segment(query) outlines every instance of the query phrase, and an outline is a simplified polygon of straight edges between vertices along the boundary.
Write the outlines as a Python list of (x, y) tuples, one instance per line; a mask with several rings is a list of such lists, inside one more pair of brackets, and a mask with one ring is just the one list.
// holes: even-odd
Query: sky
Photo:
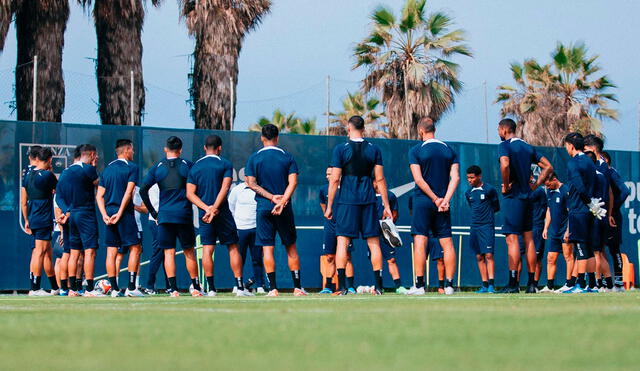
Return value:
[[(488, 143), (498, 143), (495, 125), (499, 119), (499, 105), (494, 104), (497, 85), (512, 84), (509, 63), (533, 57), (542, 62), (550, 62), (550, 53), (558, 43), (584, 42), (591, 53), (600, 55), (599, 62), (604, 71), (617, 86), (618, 103), (612, 104), (620, 113), (619, 122), (605, 122), (604, 131), (610, 149), (638, 150), (639, 146), (640, 106), (640, 75), (639, 70), (640, 50), (637, 46), (640, 33), (637, 17), (640, 12), (640, 2), (629, 0), (608, 1), (604, 0), (538, 0), (534, 2), (517, 0), (432, 0), (427, 2), (428, 12), (446, 11), (453, 17), (457, 27), (466, 30), (469, 44), (475, 53), (473, 58), (461, 57), (454, 60), (461, 65), (461, 77), (466, 89), (457, 97), (455, 109), (439, 122), (438, 136), (447, 141), (486, 142), (488, 121)], [(353, 47), (368, 34), (371, 12), (380, 5), (389, 7), (398, 13), (404, 1), (330, 0), (273, 0), (273, 7), (261, 25), (246, 37), (240, 57), (235, 130), (245, 130), (261, 116), (270, 117), (276, 107), (304, 118), (316, 118), (319, 127), (326, 126), (327, 95), (331, 111), (339, 112), (341, 99), (349, 92), (357, 91), (365, 71), (353, 69)], [(143, 34), (143, 67), (147, 101), (143, 126), (193, 128), (188, 105), (188, 76), (194, 43), (180, 17), (176, 0), (166, 0), (159, 9), (148, 5)], [(99, 123), (93, 59), (96, 55), (95, 33), (92, 18), (71, 0), (71, 14), (66, 33), (63, 61), (66, 89), (66, 105), (63, 122)], [(16, 54), (15, 31), (11, 27), (4, 52), (0, 56), (0, 119), (15, 119), (8, 103), (12, 100)], [(485, 117), (485, 90), (487, 99)]]

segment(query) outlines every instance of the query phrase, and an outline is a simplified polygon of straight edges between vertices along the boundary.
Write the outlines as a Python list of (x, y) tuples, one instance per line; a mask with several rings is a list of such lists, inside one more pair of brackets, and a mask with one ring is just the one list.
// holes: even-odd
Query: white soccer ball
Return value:
[(367, 291), (369, 287), (367, 286), (359, 286), (356, 288), (356, 292), (359, 294), (362, 294), (366, 292), (367, 292)]
[(95, 290), (104, 294), (108, 293), (111, 289), (111, 285), (109, 281), (105, 279), (102, 279), (95, 283), (94, 290)]
[(193, 294), (193, 293), (195, 290), (193, 285), (192, 283), (189, 287), (189, 293), (192, 294)]

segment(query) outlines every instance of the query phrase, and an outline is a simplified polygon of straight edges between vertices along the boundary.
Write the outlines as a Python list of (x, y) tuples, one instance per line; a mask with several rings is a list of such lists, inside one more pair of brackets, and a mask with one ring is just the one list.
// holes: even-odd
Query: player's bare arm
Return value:
[(328, 220), (332, 219), (332, 209), (335, 198), (336, 193), (339, 185), (342, 172), (342, 168), (333, 167), (335, 168), (331, 168), (331, 174), (329, 180), (327, 199), (327, 204), (324, 215)]
[(375, 181), (380, 192), (380, 193), (384, 207), (383, 218), (394, 218), (389, 207), (389, 203), (387, 187), (386, 180), (384, 176), (384, 171), (382, 165), (376, 165), (374, 168), (374, 173)]

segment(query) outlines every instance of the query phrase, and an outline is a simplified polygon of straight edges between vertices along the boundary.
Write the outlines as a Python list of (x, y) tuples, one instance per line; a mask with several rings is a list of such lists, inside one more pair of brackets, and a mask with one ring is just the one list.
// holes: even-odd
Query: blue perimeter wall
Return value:
[[(29, 237), (21, 228), (19, 205), (20, 173), (28, 165), (27, 154), (30, 145), (35, 144), (51, 147), (54, 152), (54, 172), (59, 173), (72, 162), (73, 147), (84, 142), (97, 145), (100, 158), (98, 170), (103, 170), (105, 165), (115, 158), (114, 147), (116, 139), (129, 138), (135, 142), (135, 160), (139, 164), (143, 177), (152, 165), (163, 157), (163, 147), (167, 136), (174, 135), (181, 137), (184, 143), (183, 157), (196, 161), (203, 153), (202, 145), (205, 135), (216, 133), (223, 138), (223, 155), (234, 164), (234, 183), (244, 180), (244, 166), (250, 154), (262, 147), (258, 133), (197, 130), (164, 129), (144, 127), (129, 127), (0, 121), (0, 237), (0, 290), (28, 289)], [(299, 184), (293, 199), (296, 221), (299, 228), (298, 248), (301, 259), (302, 282), (305, 287), (317, 288), (321, 286), (320, 259), (322, 248), (322, 216), (318, 200), (319, 189), (326, 183), (325, 170), (334, 146), (346, 140), (342, 137), (322, 136), (282, 135), (280, 145), (296, 157), (300, 171)], [(469, 210), (463, 196), (467, 186), (464, 171), (469, 165), (476, 164), (482, 167), (485, 181), (497, 187), (500, 183), (496, 145), (464, 143), (448, 143), (457, 151), (460, 160), (461, 182), (452, 202), (452, 220), (454, 227), (454, 245), (461, 250), (459, 286), (478, 286), (480, 282), (475, 257), (468, 247)], [(637, 267), (640, 202), (640, 158), (637, 152), (611, 151), (613, 163), (632, 190), (632, 194), (623, 207), (624, 225), (624, 242), (622, 250)], [(408, 202), (412, 182), (406, 152), (418, 141), (370, 139), (382, 148), (386, 179), (390, 189), (395, 189), (399, 201), (399, 226), (410, 226)], [(364, 241), (356, 241), (354, 255), (356, 285), (372, 284), (373, 279)], [(412, 270), (411, 235), (405, 231), (402, 235), (404, 246), (398, 249), (397, 259), (404, 287), (412, 285)], [(233, 284), (226, 248), (218, 247), (215, 256), (216, 286), (229, 289)], [(507, 258), (504, 237), (496, 237), (496, 285), (503, 285), (507, 278)], [(552, 163), (562, 181), (566, 178), (566, 162), (568, 157), (564, 149), (539, 148)], [(277, 247), (278, 283), (284, 287), (291, 287), (292, 281), (287, 267), (285, 248)], [(184, 258), (180, 255), (177, 259), (179, 287), (186, 288), (190, 283), (184, 265)], [(96, 276), (104, 274), (105, 249), (101, 244), (96, 263)], [(142, 218), (145, 231), (143, 261), (150, 257), (151, 249), (147, 231), (146, 218)], [(429, 280), (432, 286), (437, 284), (435, 263), (430, 261)], [(565, 274), (564, 263), (560, 258), (557, 280), (562, 282)], [(385, 264), (384, 282), (387, 287), (393, 286)], [(147, 269), (144, 265), (141, 270), (142, 283), (146, 282)], [(160, 288), (164, 285), (161, 269), (157, 281)], [(496, 224), (499, 228), (502, 222), (502, 215), (498, 212)], [(250, 275), (251, 269), (248, 263), (244, 276)], [(545, 268), (541, 277), (546, 277)]]

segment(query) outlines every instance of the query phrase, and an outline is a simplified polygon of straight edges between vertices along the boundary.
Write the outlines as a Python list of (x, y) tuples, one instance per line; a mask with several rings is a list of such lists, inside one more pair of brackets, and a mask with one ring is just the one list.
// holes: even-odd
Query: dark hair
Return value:
[(41, 161), (47, 161), (52, 158), (53, 154), (52, 150), (49, 148), (43, 148), (36, 154), (36, 158)]
[(39, 152), (42, 151), (43, 147), (38, 145), (31, 146), (28, 152), (28, 157), (31, 159), (36, 159), (38, 155)]
[(606, 151), (603, 151), (601, 154), (603, 158), (607, 161), (610, 166), (611, 166), (611, 158), (610, 154)]
[(87, 153), (97, 152), (97, 148), (94, 145), (90, 144), (83, 144), (81, 147), (81, 153), (83, 156), (86, 152)]
[(590, 134), (584, 137), (584, 145), (593, 146), (596, 148), (597, 152), (601, 153), (603, 150), (604, 145), (604, 141), (599, 137), (593, 134)]
[(515, 121), (509, 118), (504, 118), (506, 119), (502, 119), (498, 124), (499, 127), (502, 127), (507, 128), (510, 133), (515, 133), (516, 129), (516, 125)]
[(421, 128), (427, 133), (434, 133), (435, 131), (435, 125), (430, 117), (424, 117), (418, 121), (417, 128)]
[(222, 139), (217, 135), (214, 134), (207, 136), (205, 140), (205, 147), (208, 149), (214, 149), (219, 148), (222, 144)]
[(572, 144), (575, 148), (577, 150), (583, 151), (584, 147), (584, 139), (583, 137), (580, 133), (574, 132), (566, 135), (563, 142)]
[(554, 179), (558, 179), (557, 174), (555, 171), (552, 171), (548, 176), (546, 180), (550, 180), (549, 181)]
[(596, 154), (592, 151), (585, 151), (584, 154), (591, 158), (591, 160), (595, 163), (597, 163), (597, 158)]
[(133, 142), (129, 139), (120, 139), (116, 141), (116, 145), (115, 146), (116, 150), (126, 146), (132, 146), (133, 144)]
[(182, 141), (179, 137), (175, 136), (171, 136), (167, 139), (166, 144), (166, 148), (171, 151), (177, 151), (182, 149)]
[(482, 171), (480, 167), (476, 165), (471, 165), (473, 166), (468, 167), (466, 171), (467, 174), (473, 174), (477, 176), (481, 175), (482, 173)]
[(77, 145), (74, 150), (74, 155), (73, 153), (74, 159), (76, 159), (80, 158), (82, 154), (82, 150), (84, 145)]
[(272, 140), (278, 137), (279, 133), (278, 129), (275, 125), (271, 124), (266, 124), (268, 125), (263, 126), (261, 132), (262, 137), (263, 137), (268, 140)]
[(353, 116), (351, 116), (348, 121), (349, 124), (353, 125), (356, 130), (363, 130), (365, 126), (365, 122), (363, 118), (361, 116), (355, 115)]

